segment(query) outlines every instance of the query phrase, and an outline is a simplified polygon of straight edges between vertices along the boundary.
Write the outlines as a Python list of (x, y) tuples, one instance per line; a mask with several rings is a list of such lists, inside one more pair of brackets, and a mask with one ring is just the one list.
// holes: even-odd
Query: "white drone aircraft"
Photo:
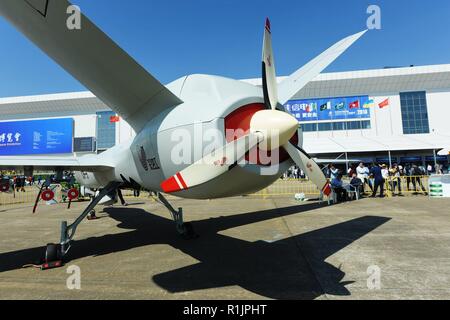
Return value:
[[(25, 157), (0, 157), (0, 169), (23, 169), (70, 170), (77, 173), (77, 180), (86, 187), (101, 190), (75, 222), (69, 226), (66, 221), (62, 223), (60, 245), (51, 244), (47, 246), (45, 262), (61, 261), (69, 250), (78, 225), (106, 195), (113, 194), (123, 185), (139, 186), (155, 192), (161, 201), (172, 213), (178, 232), (187, 237), (195, 236), (191, 225), (183, 222), (182, 209), (175, 210), (160, 193), (172, 193), (179, 197), (193, 199), (211, 199), (249, 194), (265, 188), (273, 183), (295, 163), (301, 168), (326, 196), (332, 192), (328, 182), (318, 165), (302, 148), (302, 132), (296, 119), (284, 111), (283, 104), (290, 100), (295, 94), (318, 75), (367, 31), (361, 32), (343, 39), (298, 70), (280, 84), (277, 84), (271, 41), (270, 22), (266, 21), (263, 50), (263, 88), (232, 79), (207, 75), (192, 75), (183, 77), (165, 86), (159, 82), (83, 15), (81, 30), (70, 30), (66, 27), (68, 0), (0, 0), (0, 13), (26, 36), (132, 126), (138, 135), (133, 140), (115, 147), (102, 154), (69, 159), (65, 158)], [(179, 143), (172, 138), (180, 131), (193, 134), (198, 127), (205, 131), (211, 129), (224, 133), (230, 130), (238, 134), (224, 135), (217, 147), (207, 153), (196, 154), (191, 164), (173, 162), (173, 151)], [(258, 159), (254, 161), (248, 160), (249, 152), (258, 149), (277, 155), (278, 160), (262, 166)], [(188, 150), (195, 150), (199, 146), (188, 139), (184, 146)], [(211, 142), (201, 142), (203, 150)]]

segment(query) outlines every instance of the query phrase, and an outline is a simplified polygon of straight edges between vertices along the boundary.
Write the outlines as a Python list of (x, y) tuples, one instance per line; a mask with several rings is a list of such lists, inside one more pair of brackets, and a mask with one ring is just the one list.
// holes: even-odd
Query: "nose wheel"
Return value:
[(96, 212), (94, 209), (90, 211), (87, 217), (87, 220), (92, 221), (92, 220), (96, 220), (99, 218), (96, 216)]
[(177, 227), (177, 230), (180, 235), (186, 240), (191, 240), (199, 238), (199, 236), (195, 231), (192, 223), (188, 222), (181, 224), (180, 228)]

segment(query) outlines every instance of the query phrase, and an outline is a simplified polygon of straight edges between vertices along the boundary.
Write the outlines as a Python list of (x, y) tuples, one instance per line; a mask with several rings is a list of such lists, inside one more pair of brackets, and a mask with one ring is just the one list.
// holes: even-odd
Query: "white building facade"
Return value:
[[(431, 66), (385, 69), (322, 74), (295, 95), (284, 107), (298, 118), (304, 132), (304, 150), (317, 157), (332, 159), (359, 159), (369, 162), (389, 162), (426, 164), (437, 162), (448, 165), (448, 154), (443, 155), (442, 150), (450, 150), (450, 65)], [(0, 130), (3, 123), (43, 119), (73, 118), (73, 150), (75, 154), (82, 154), (103, 151), (115, 145), (133, 138), (135, 134), (130, 126), (113, 112), (108, 107), (89, 92), (6, 98), (0, 98)], [(244, 80), (259, 86), (261, 79)], [(63, 156), (56, 153), (48, 156)], [(71, 157), (73, 153), (65, 155)]]

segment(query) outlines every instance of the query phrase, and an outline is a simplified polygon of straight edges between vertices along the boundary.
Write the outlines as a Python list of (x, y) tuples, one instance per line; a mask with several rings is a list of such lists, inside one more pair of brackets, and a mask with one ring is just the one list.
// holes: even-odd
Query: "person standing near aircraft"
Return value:
[(379, 187), (380, 189), (380, 197), (383, 198), (384, 196), (384, 185), (385, 181), (382, 174), (382, 170), (380, 166), (376, 165), (374, 165), (370, 171), (370, 173), (373, 177), (375, 181), (375, 184), (373, 189), (372, 198), (375, 198), (378, 190)]
[(118, 188), (117, 191), (118, 196), (120, 201), (121, 201), (122, 206), (126, 206), (124, 207), (128, 206), (128, 204), (125, 200), (122, 193), (120, 188)]
[(373, 187), (369, 179), (369, 177), (370, 171), (368, 167), (366, 167), (364, 163), (360, 163), (356, 170), (358, 178), (362, 181), (363, 185), (363, 192), (365, 192), (365, 188), (367, 184), (372, 192), (373, 192)]
[(413, 178), (412, 176), (413, 181), (413, 185), (416, 192), (420, 191), (420, 189), (426, 194), (427, 194), (426, 189), (422, 183), (421, 176), (425, 175), (424, 174), (424, 173), (417, 165), (413, 165), (412, 172)]

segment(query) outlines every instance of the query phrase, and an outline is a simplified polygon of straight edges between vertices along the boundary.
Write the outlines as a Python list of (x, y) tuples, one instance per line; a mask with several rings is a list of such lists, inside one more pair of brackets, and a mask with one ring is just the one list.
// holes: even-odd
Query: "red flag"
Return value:
[(349, 106), (350, 109), (359, 109), (359, 100), (352, 102)]
[(389, 106), (389, 98), (385, 100), (379, 104), (379, 108), (382, 109)]
[(118, 116), (111, 116), (110, 119), (110, 123), (116, 123), (120, 121), (120, 117)]

